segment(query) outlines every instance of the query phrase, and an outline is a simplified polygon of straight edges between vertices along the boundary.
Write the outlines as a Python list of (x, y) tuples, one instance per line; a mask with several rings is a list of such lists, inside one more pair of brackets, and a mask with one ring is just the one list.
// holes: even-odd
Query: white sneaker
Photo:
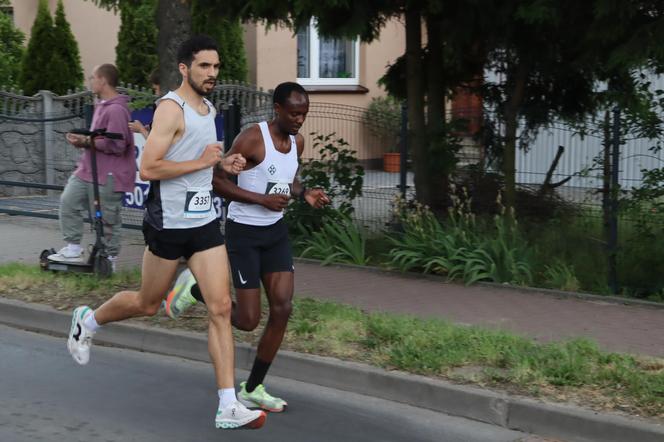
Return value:
[(117, 269), (117, 264), (118, 258), (117, 256), (109, 255), (107, 258), (111, 265), (111, 267), (112, 273), (116, 273)]
[(47, 259), (54, 261), (66, 261), (83, 262), (83, 249), (79, 246), (72, 246), (71, 244), (66, 246), (61, 249), (55, 254), (49, 255)]
[(93, 311), (87, 306), (82, 306), (76, 308), (73, 312), (71, 326), (67, 343), (68, 351), (76, 362), (81, 365), (85, 365), (89, 362), (90, 352), (90, 348), (92, 344), (92, 338), (95, 333), (91, 331), (83, 324), (84, 318)]
[(266, 412), (259, 410), (248, 410), (243, 404), (236, 400), (234, 403), (222, 409), (218, 409), (215, 420), (215, 424), (216, 428), (229, 429), (234, 429), (242, 427), (253, 429), (261, 428), (264, 424), (266, 419)]

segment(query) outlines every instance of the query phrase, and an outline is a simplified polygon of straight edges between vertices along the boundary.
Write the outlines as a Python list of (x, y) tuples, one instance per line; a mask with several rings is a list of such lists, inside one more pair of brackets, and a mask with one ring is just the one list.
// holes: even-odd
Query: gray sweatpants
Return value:
[[(68, 243), (80, 244), (83, 234), (84, 212), (89, 212), (94, 218), (94, 208), (93, 204), (94, 198), (92, 183), (88, 183), (73, 175), (69, 179), (60, 198), (60, 208), (59, 215), (60, 225), (64, 240)], [(108, 255), (115, 256), (119, 255), (121, 241), (120, 234), (122, 222), (121, 217), (122, 200), (124, 192), (114, 192), (114, 176), (108, 175), (106, 184), (99, 187), (102, 215), (104, 223), (104, 234), (106, 241)]]

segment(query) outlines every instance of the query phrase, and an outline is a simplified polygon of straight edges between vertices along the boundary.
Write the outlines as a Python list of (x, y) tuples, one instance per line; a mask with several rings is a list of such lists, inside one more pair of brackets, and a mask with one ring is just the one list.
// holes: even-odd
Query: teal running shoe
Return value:
[(173, 288), (168, 294), (166, 298), (164, 307), (167, 315), (172, 319), (176, 319), (181, 315), (189, 308), (197, 303), (197, 301), (191, 293), (191, 288), (196, 282), (196, 281), (191, 271), (188, 268), (181, 272), (176, 281)]
[(246, 392), (246, 382), (241, 382), (241, 389), (237, 396), (239, 401), (249, 408), (259, 408), (267, 411), (276, 413), (281, 412), (287, 407), (287, 403), (285, 400), (271, 396), (270, 394), (266, 392), (264, 387), (261, 383), (251, 392)]

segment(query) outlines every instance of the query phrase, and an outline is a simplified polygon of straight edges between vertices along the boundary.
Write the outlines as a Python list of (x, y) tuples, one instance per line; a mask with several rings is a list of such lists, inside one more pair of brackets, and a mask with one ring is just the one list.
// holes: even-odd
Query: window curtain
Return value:
[(320, 38), (319, 63), (319, 78), (348, 78), (354, 76), (354, 69), (353, 65), (354, 57), (353, 51), (354, 47), (351, 41), (340, 39), (330, 39)]

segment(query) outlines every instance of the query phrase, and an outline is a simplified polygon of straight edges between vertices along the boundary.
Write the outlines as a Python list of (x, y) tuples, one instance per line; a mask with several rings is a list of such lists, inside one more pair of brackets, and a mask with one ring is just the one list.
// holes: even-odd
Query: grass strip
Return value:
[[(426, 320), (409, 316), (383, 313), (368, 313), (351, 306), (296, 297), (293, 312), (283, 347), (290, 350), (367, 363), (391, 370), (399, 370), (523, 395), (576, 404), (600, 411), (608, 410), (664, 419), (664, 360), (601, 351), (594, 342), (586, 339), (541, 343), (508, 332), (478, 327), (461, 326), (435, 319)], [(0, 265), (0, 295), (29, 302), (48, 304), (60, 310), (69, 310), (84, 303), (96, 307), (117, 291), (139, 287), (140, 271), (122, 272), (105, 281), (89, 275), (43, 273), (38, 267), (19, 264)], [(163, 314), (141, 320), (160, 327), (204, 331), (207, 326), (206, 307), (197, 305), (180, 320), (172, 321)], [(265, 302), (261, 325), (252, 333), (234, 331), (237, 340), (256, 345), (268, 314)]]

